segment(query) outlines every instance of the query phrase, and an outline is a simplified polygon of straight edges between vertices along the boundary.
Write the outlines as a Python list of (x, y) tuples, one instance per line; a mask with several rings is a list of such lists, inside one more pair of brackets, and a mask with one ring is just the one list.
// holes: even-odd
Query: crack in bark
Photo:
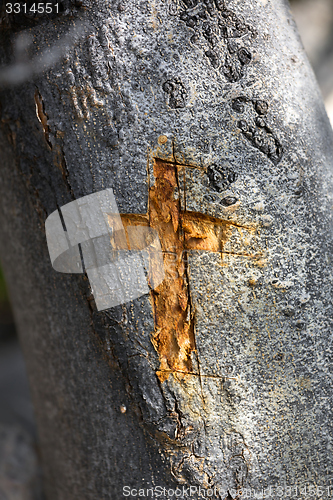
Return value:
[(176, 370), (160, 370), (156, 373), (181, 373), (181, 374), (193, 376), (205, 378), (219, 379), (223, 381), (229, 379), (227, 380), (234, 379), (232, 380), (237, 380), (237, 378), (235, 377), (228, 377), (216, 375), (212, 375), (200, 374), (195, 372)]
[(63, 179), (70, 194), (73, 200), (77, 199), (76, 198), (72, 187), (69, 178), (69, 171), (63, 149), (59, 146), (57, 145), (56, 149), (58, 150), (58, 162), (56, 162), (56, 166), (58, 166), (61, 172)]
[(48, 116), (45, 111), (45, 107), (43, 99), (37, 87), (34, 96), (35, 103), (36, 109), (36, 115), (38, 119), (42, 126), (45, 140), (51, 150), (53, 149), (52, 142), (51, 144), (50, 137), (50, 128), (48, 124)]

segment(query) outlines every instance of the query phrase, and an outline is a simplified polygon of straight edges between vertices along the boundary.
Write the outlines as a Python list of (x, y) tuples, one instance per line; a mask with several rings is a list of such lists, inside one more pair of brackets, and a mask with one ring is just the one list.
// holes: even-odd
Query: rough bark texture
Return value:
[[(305, 57), (287, 4), (282, 1), (163, 0), (111, 3), (87, 0), (83, 3), (65, 1), (62, 14), (30, 19), (18, 15), (2, 16), (1, 29), (2, 63), (11, 64), (14, 57), (8, 40), (14, 41), (23, 30), (34, 37), (27, 58), (47, 49), (81, 19), (89, 24), (87, 33), (76, 39), (52, 69), (20, 85), (0, 91), (1, 112), (1, 259), (6, 272), (28, 368), (42, 449), (47, 498), (68, 500), (121, 498), (122, 487), (194, 485), (219, 488), (235, 499), (241, 489), (313, 485), (328, 487), (332, 476), (332, 295), (332, 133), (314, 77)], [(124, 224), (150, 225), (159, 231), (165, 259), (166, 279), (157, 290), (128, 304), (98, 313), (85, 276), (57, 274), (50, 266), (43, 223), (51, 212), (71, 200), (111, 186), (114, 191)]]

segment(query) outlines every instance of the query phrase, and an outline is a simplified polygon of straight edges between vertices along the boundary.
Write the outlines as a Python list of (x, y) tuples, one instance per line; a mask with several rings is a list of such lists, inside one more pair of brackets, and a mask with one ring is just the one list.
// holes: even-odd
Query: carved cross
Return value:
[(187, 251), (196, 250), (215, 252), (222, 252), (224, 242), (226, 238), (227, 221), (204, 214), (188, 211), (182, 211), (178, 194), (179, 178), (185, 171), (185, 166), (167, 162), (155, 158), (154, 165), (155, 185), (149, 188), (148, 211), (146, 215), (130, 214), (121, 214), (121, 219), (125, 228), (134, 225), (144, 225), (149, 226), (158, 232), (163, 254), (165, 273), (165, 279), (157, 288), (151, 291), (151, 295), (155, 324), (155, 331), (153, 337), (153, 343), (160, 357), (161, 365), (158, 375), (162, 381), (166, 379), (170, 372), (187, 373), (192, 373), (191, 351), (196, 351), (194, 333), (194, 313), (191, 303), (187, 262)]

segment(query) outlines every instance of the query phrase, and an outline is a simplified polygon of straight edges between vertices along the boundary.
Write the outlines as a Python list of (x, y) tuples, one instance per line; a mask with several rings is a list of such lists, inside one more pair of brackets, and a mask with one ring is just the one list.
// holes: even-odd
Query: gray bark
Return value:
[[(332, 133), (313, 74), (305, 56), (288, 6), (283, 0), (212, 1), (176, 0), (111, 4), (87, 0), (82, 3), (65, 1), (62, 13), (30, 19), (20, 15), (3, 15), (1, 23), (2, 64), (10, 66), (16, 58), (12, 48), (22, 32), (33, 37), (34, 43), (25, 50), (24, 63), (56, 44), (81, 19), (87, 28), (69, 38), (71, 43), (53, 66), (40, 75), (32, 65), (23, 68), (29, 78), (19, 85), (12, 85), (12, 72), (2, 70), (1, 83), (0, 253), (10, 291), (28, 370), (40, 438), (47, 499), (120, 499), (125, 485), (135, 488), (191, 486), (218, 489), (213, 498), (237, 497), (242, 489), (281, 488), (312, 485), (328, 488), (332, 475), (332, 375), (331, 366), (332, 296)], [(166, 219), (155, 210), (155, 228), (161, 220), (160, 239), (171, 223), (176, 227), (173, 242), (182, 241), (183, 268), (176, 267), (176, 281), (158, 295), (153, 293), (103, 312), (97, 312), (86, 276), (55, 273), (50, 264), (43, 225), (48, 214), (70, 201), (106, 188), (113, 188), (120, 214), (151, 214), (153, 199), (165, 202)], [(172, 197), (163, 199), (163, 187), (172, 185)], [(175, 296), (178, 306), (161, 307)]]

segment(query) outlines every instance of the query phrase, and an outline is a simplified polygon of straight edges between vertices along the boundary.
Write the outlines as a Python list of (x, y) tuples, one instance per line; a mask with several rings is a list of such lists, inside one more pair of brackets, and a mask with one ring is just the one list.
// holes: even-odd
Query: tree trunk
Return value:
[[(7, 66), (0, 74), (1, 143), (1, 259), (9, 286), (29, 375), (39, 434), (48, 500), (107, 499), (138, 495), (172, 497), (172, 489), (197, 499), (212, 492), (213, 498), (237, 498), (246, 489), (272, 488), (266, 496), (298, 496), (300, 486), (323, 487), (322, 497), (329, 496), (333, 465), (331, 417), (332, 405), (331, 337), (332, 327), (332, 134), (317, 85), (303, 52), (289, 8), (284, 1), (165, 0), (111, 3), (62, 1), (58, 13), (31, 16), (3, 13), (1, 24), (2, 64)], [(154, 290), (130, 302), (98, 312), (86, 275), (59, 273), (52, 269), (45, 238), (45, 220), (50, 214), (70, 201), (112, 187), (124, 226), (149, 226), (157, 231), (163, 249), (165, 280)]]

